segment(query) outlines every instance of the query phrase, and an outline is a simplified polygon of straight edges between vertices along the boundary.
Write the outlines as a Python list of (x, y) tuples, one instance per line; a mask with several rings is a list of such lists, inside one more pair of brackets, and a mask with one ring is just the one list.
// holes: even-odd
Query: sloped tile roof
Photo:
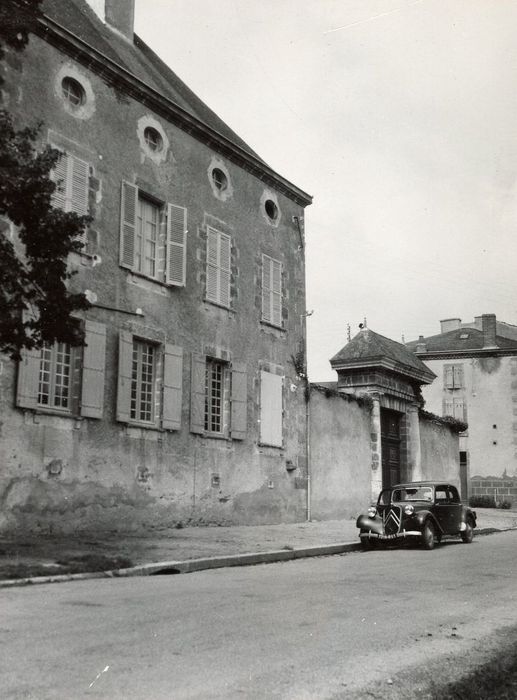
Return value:
[(359, 366), (362, 362), (365, 366), (380, 365), (388, 363), (394, 365), (401, 371), (408, 370), (431, 381), (435, 376), (424, 363), (402, 344), (376, 333), (369, 329), (365, 329), (360, 332), (337, 353), (330, 361), (333, 367)]
[[(475, 350), (483, 349), (484, 345), (484, 339), (483, 332), (474, 328), (467, 328), (463, 327), (445, 333), (436, 335), (413, 341), (407, 343), (406, 348), (412, 352), (416, 352), (418, 344), (425, 344), (427, 353), (438, 352), (449, 352)], [(517, 341), (498, 335), (496, 337), (496, 343), (499, 349), (515, 349), (517, 352)], [(426, 353), (418, 353), (422, 356)]]
[(44, 0), (43, 9), (46, 15), (76, 36), (170, 100), (263, 163), (256, 153), (205, 104), (199, 99), (177, 75), (135, 34), (133, 45), (103, 24), (85, 0)]

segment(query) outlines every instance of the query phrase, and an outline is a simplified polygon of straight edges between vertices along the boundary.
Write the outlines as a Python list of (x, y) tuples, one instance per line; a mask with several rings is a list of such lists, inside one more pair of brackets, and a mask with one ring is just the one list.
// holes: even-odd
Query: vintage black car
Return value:
[(359, 535), (364, 548), (369, 549), (384, 542), (395, 542), (404, 540), (420, 542), (426, 550), (434, 549), (435, 541), (440, 542), (443, 535), (459, 535), (464, 543), (472, 542), (474, 529), (476, 525), (476, 512), (461, 502), (457, 487), (447, 483), (426, 481), (396, 485), (382, 490), (378, 498), (377, 504), (369, 508), (367, 513), (359, 516), (356, 524), (360, 531)]

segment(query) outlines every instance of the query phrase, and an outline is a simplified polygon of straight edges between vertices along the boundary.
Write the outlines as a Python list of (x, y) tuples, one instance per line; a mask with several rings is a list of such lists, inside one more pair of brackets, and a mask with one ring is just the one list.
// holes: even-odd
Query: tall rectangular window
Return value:
[(156, 349), (154, 345), (134, 338), (133, 344), (131, 387), (130, 418), (133, 420), (147, 422), (152, 422), (154, 414), (154, 386), (156, 355)]
[(272, 446), (279, 447), (283, 447), (283, 377), (266, 371), (260, 371), (260, 443)]
[(262, 255), (262, 320), (280, 327), (282, 326), (282, 263), (266, 255)]
[(227, 366), (225, 363), (209, 359), (206, 363), (205, 407), (205, 413), (204, 422), (206, 431), (211, 433), (222, 434), (225, 432), (225, 423), (224, 418), (225, 406), (227, 399)]
[(455, 389), (464, 388), (463, 364), (445, 364), (444, 367), (444, 387), (450, 389)]
[(150, 201), (139, 197), (137, 204), (137, 224), (135, 240), (135, 270), (151, 277), (156, 277), (157, 273), (157, 257), (160, 213), (160, 209), (157, 205)]
[(71, 388), (72, 354), (70, 345), (65, 343), (56, 343), (52, 345), (45, 345), (41, 350), (41, 355), (39, 371), (38, 396), (37, 403), (41, 406), (58, 409), (70, 410), (71, 401)]
[[(52, 196), (52, 205), (66, 212), (74, 212), (81, 216), (89, 214), (89, 184), (90, 168), (89, 163), (68, 153), (61, 152), (60, 157), (51, 173), (51, 178), (56, 184), (56, 188)], [(86, 242), (86, 230), (79, 239), (84, 243)]]
[(207, 300), (226, 307), (230, 307), (231, 256), (231, 237), (208, 226), (207, 239), (207, 270), (206, 274), (207, 280)]
[(186, 286), (186, 260), (187, 214), (186, 208), (170, 203), (157, 203), (152, 196), (141, 193), (135, 184), (123, 180), (121, 196), (120, 235), (120, 264), (131, 271), (136, 272), (168, 285), (177, 286)]

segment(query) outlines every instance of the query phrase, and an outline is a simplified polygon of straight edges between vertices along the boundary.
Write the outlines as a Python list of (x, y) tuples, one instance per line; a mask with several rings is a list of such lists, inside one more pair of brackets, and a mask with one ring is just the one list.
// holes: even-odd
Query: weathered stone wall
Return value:
[[(135, 530), (179, 523), (270, 523), (305, 519), (306, 428), (303, 383), (298, 378), (291, 359), (303, 347), (305, 302), (304, 255), (294, 217), (303, 218), (303, 208), (279, 192), (271, 192), (262, 181), (125, 94), (40, 39), (33, 37), (21, 58), (9, 55), (3, 98), (19, 126), (43, 120), (42, 142), (48, 141), (89, 162), (93, 220), (88, 237), (87, 255), (73, 255), (74, 287), (93, 291), (98, 301), (86, 316), (107, 326), (104, 408), (102, 419), (65, 417), (42, 411), (23, 410), (15, 406), (17, 367), (3, 356), (0, 375), (0, 529), (30, 531)], [(116, 420), (118, 341), (121, 330), (183, 348), (183, 398), (180, 430), (166, 431), (122, 424)], [(187, 278), (186, 287), (170, 287), (130, 272), (119, 266), (121, 181), (133, 182), (154, 199), (179, 205), (188, 209)], [(247, 433), (244, 440), (219, 439), (190, 433), (190, 359), (193, 353), (223, 353), (232, 362), (245, 363), (247, 371)], [(232, 301), (230, 310), (205, 302), (206, 238), (209, 224), (232, 235)], [(269, 369), (284, 376), (284, 448), (259, 445), (259, 371)], [(283, 262), (283, 331), (261, 322), (261, 257), (263, 253)], [(71, 74), (87, 87), (87, 104), (74, 115), (65, 107), (61, 93), (61, 76)], [(141, 135), (146, 124), (158, 126), (164, 135), (165, 150), (155, 156), (146, 151)], [(216, 193), (208, 173), (215, 163), (228, 174), (230, 185), (224, 197)], [(263, 205), (266, 196), (277, 201), (280, 214), (274, 226), (266, 218)], [(100, 256), (93, 266), (91, 255)]]
[(313, 387), (311, 391), (310, 412), (311, 491), (311, 517), (316, 520), (321, 520), (354, 517), (370, 503), (372, 460), (370, 432), (370, 407), (362, 404), (352, 397), (343, 397)]
[[(376, 499), (382, 480), (382, 471), (379, 476), (380, 462), (371, 460), (378, 443), (371, 440), (372, 412), (371, 402), (343, 396), (313, 385), (311, 392), (310, 410), (311, 494), (311, 518), (318, 520), (354, 517), (368, 506), (372, 499)], [(416, 476), (404, 467), (401, 478), (410, 480), (444, 480), (460, 486), (458, 446), (458, 435), (445, 425), (419, 416), (421, 466), (420, 471)], [(417, 447), (412, 444), (411, 450), (414, 455)], [(408, 438), (403, 431), (402, 439)], [(371, 487), (378, 483), (378, 488)]]
[(470, 496), (489, 496), (493, 498), (498, 505), (502, 502), (511, 502), (513, 506), (517, 501), (517, 478), (501, 477), (502, 478), (492, 477), (488, 477), (484, 478), (479, 476), (473, 476), (470, 480)]
[(460, 488), (459, 456), (459, 435), (446, 425), (437, 421), (420, 417), (420, 424), (422, 480), (442, 480), (453, 484)]

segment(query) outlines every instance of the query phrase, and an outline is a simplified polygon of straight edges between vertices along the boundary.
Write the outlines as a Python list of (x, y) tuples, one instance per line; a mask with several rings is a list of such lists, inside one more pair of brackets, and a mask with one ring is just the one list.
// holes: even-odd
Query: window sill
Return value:
[(202, 434), (202, 437), (209, 439), (213, 439), (215, 440), (222, 441), (231, 442), (231, 437), (228, 435), (213, 433), (207, 431)]
[(31, 411), (36, 415), (49, 415), (76, 420), (84, 420), (81, 416), (73, 413), (69, 411), (61, 411), (57, 409), (47, 408), (40, 406), (36, 408), (32, 409), (24, 409)]
[(134, 421), (130, 421), (124, 424), (128, 428), (132, 428), (148, 430), (154, 431), (162, 433), (165, 432), (160, 426), (155, 423), (149, 423)]
[(230, 306), (227, 306), (223, 304), (213, 301), (209, 299), (205, 298), (204, 301), (205, 303), (231, 313), (235, 313), (234, 309)]
[(286, 328), (284, 326), (280, 326), (268, 321), (261, 319), (260, 323), (264, 326), (271, 328), (284, 333), (286, 332)]
[(143, 289), (147, 289), (166, 296), (168, 288), (169, 289), (174, 287), (168, 284), (163, 280), (151, 277), (139, 272), (134, 271), (124, 266), (119, 266), (128, 273), (126, 279), (127, 283)]

